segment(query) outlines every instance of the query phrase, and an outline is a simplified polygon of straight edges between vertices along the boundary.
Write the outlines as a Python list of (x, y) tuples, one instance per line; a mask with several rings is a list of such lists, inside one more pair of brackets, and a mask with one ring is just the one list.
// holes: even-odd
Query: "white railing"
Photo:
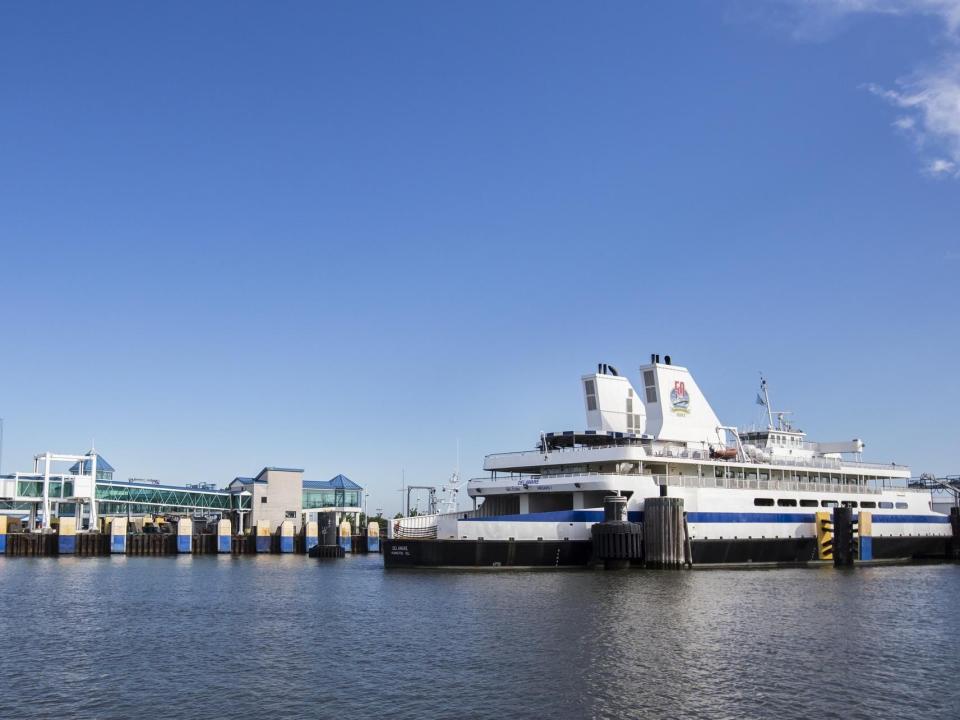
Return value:
[(872, 463), (854, 460), (821, 457), (793, 458), (773, 455), (763, 460), (756, 459), (721, 461), (710, 457), (709, 451), (684, 449), (679, 448), (654, 450), (648, 447), (643, 447), (638, 444), (610, 444), (608, 445), (584, 446), (551, 449), (545, 452), (537, 449), (488, 454), (488, 458), (501, 457), (510, 455), (531, 454), (578, 453), (609, 449), (640, 449), (644, 457), (660, 459), (687, 459), (761, 466), (772, 465), (803, 466), (821, 469), (832, 469), (839, 470), (844, 467), (883, 470), (909, 471), (909, 467), (888, 463)]
[(909, 487), (906, 480), (881, 479), (867, 484), (823, 482), (805, 482), (794, 480), (777, 480), (754, 478), (724, 478), (658, 474), (654, 475), (631, 473), (613, 473), (585, 472), (581, 473), (516, 475), (504, 478), (473, 478), (468, 481), (468, 488), (472, 486), (495, 487), (532, 485), (537, 486), (545, 485), (555, 479), (579, 477), (585, 478), (609, 476), (616, 478), (632, 478), (636, 479), (651, 478), (658, 485), (667, 485), (684, 487), (825, 492), (847, 492), (877, 494), (884, 490), (891, 490), (915, 492), (927, 492), (925, 488)]
[(472, 485), (495, 486), (520, 486), (533, 483), (539, 485), (546, 484), (555, 479), (578, 477), (599, 477), (604, 476), (641, 478), (646, 476), (635, 473), (598, 472), (572, 472), (568, 473), (517, 474), (504, 477), (480, 477), (468, 479), (468, 488)]
[(389, 520), (387, 528), (387, 537), (391, 539), (431, 539), (436, 538), (439, 524), (445, 520), (464, 519), (471, 517), (479, 517), (484, 515), (477, 510), (462, 510), (454, 512), (410, 516)]

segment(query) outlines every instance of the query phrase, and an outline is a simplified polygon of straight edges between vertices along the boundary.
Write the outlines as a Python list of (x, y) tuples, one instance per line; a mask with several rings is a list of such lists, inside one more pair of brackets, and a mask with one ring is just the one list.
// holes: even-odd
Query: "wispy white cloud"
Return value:
[(957, 165), (955, 162), (940, 158), (932, 160), (925, 169), (929, 173), (933, 175), (954, 174), (956, 173)]
[(936, 69), (917, 73), (906, 79), (898, 81), (895, 89), (886, 88), (873, 84), (866, 86), (869, 91), (909, 113), (894, 120), (894, 126), (912, 136), (923, 154), (929, 158), (926, 170), (936, 176), (956, 175), (957, 166), (960, 162), (960, 55), (954, 55), (941, 61)]
[(924, 169), (929, 175), (960, 177), (960, 59), (960, 0), (790, 0), (798, 15), (797, 34), (802, 37), (812, 37), (854, 16), (868, 14), (897, 16), (922, 15), (937, 19), (941, 23), (940, 39), (945, 41), (941, 57), (929, 67), (898, 80), (891, 88), (872, 83), (864, 86), (872, 93), (901, 109), (904, 113), (893, 121), (893, 126), (912, 137), (926, 163)]
[(801, 8), (809, 13), (818, 14), (826, 21), (858, 14), (878, 14), (899, 16), (914, 15), (927, 15), (936, 17), (944, 21), (948, 32), (956, 32), (960, 27), (960, 0), (794, 0)]

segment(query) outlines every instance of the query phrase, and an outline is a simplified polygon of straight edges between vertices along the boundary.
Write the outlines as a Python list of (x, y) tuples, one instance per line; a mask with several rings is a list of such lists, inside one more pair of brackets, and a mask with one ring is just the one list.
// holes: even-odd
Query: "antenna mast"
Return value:
[(763, 395), (764, 401), (768, 416), (768, 429), (774, 429), (774, 424), (773, 415), (768, 393), (767, 382), (761, 372), (761, 391)]

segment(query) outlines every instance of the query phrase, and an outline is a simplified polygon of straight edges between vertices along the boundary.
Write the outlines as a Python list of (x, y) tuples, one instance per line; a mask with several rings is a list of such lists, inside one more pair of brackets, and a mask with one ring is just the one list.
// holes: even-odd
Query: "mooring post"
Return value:
[(66, 516), (59, 519), (57, 549), (59, 554), (75, 554), (76, 550), (76, 523), (75, 518)]
[(279, 549), (281, 553), (290, 553), (294, 552), (294, 526), (292, 520), (284, 520), (281, 524), (279, 533), (280, 537)]
[(858, 559), (862, 561), (869, 561), (873, 560), (872, 542), (872, 513), (864, 511), (860, 511), (858, 515), (859, 519), (857, 524), (859, 543), (859, 552)]
[(318, 545), (319, 543), (319, 533), (317, 521), (306, 521), (303, 526), (304, 542), (304, 552), (309, 553), (310, 549)]
[(271, 551), (272, 537), (268, 521), (264, 519), (260, 519), (256, 523), (255, 552), (262, 553)]
[(110, 533), (110, 554), (126, 554), (127, 544), (127, 519), (122, 517), (116, 517), (111, 520), (109, 527)]
[(193, 525), (191, 518), (180, 518), (177, 523), (177, 553), (192, 553), (192, 547)]
[(379, 524), (375, 521), (370, 521), (367, 526), (367, 551), (370, 553), (380, 553), (380, 537)]
[(612, 495), (604, 498), (604, 521), (593, 524), (591, 531), (594, 554), (597, 560), (602, 561), (605, 570), (615, 570), (629, 568), (632, 560), (642, 560), (642, 529), (639, 524), (627, 522), (627, 497), (620, 495)]
[(352, 552), (352, 530), (350, 522), (345, 519), (341, 523), (339, 529), (339, 546), (346, 552)]
[(232, 540), (231, 536), (232, 530), (230, 519), (220, 519), (217, 524), (217, 552), (227, 554), (231, 553), (231, 548)]
[(854, 565), (854, 546), (853, 525), (850, 507), (837, 506), (833, 510), (833, 558), (835, 567), (850, 566)]
[(684, 511), (684, 502), (682, 498), (668, 497), (645, 498), (644, 505), (643, 525), (644, 565), (651, 568), (678, 569), (684, 564), (685, 554)]

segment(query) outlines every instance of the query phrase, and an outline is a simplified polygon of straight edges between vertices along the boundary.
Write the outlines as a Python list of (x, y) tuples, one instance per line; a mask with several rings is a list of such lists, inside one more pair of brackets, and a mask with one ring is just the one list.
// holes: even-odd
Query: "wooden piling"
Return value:
[(645, 498), (643, 515), (644, 565), (649, 568), (678, 569), (684, 564), (686, 544), (685, 540), (684, 505), (682, 498), (664, 497)]

